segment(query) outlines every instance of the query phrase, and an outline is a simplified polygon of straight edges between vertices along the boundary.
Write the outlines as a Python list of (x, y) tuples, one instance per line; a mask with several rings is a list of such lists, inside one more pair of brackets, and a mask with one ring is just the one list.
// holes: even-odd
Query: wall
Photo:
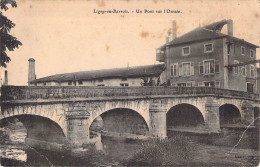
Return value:
[(137, 99), (141, 97), (149, 97), (152, 95), (156, 96), (161, 95), (171, 95), (177, 97), (176, 95), (180, 95), (184, 96), (186, 95), (193, 96), (206, 95), (225, 96), (229, 96), (237, 98), (242, 98), (240, 97), (251, 99), (258, 99), (260, 94), (255, 94), (248, 92), (229, 90), (207, 87), (161, 87), (157, 86), (153, 87), (84, 87), (74, 87), (76, 86), (71, 87), (63, 86), (65, 87), (59, 86), (41, 86), (43, 87), (37, 86), (32, 87), (20, 86), (2, 86), (1, 89), (1, 100), (5, 101), (6, 100), (10, 100), (43, 99), (58, 99), (69, 98), (82, 97), (86, 98), (93, 97), (106, 97), (109, 99), (117, 98), (119, 96), (131, 96), (132, 99)]
[[(185, 44), (177, 46), (171, 46), (166, 53), (167, 55), (167, 59), (166, 63), (167, 67), (167, 76), (171, 81), (171, 83), (175, 86), (177, 82), (180, 82), (195, 81), (195, 86), (198, 86), (198, 82), (207, 81), (219, 81), (222, 89), (223, 87), (223, 40), (221, 39), (216, 39), (214, 40), (210, 40), (201, 42), (197, 42), (189, 44)], [(194, 75), (192, 76), (185, 77), (181, 76), (173, 77), (170, 76), (170, 64), (173, 63), (179, 63), (182, 62), (194, 62)], [(199, 62), (200, 62), (208, 59), (212, 59), (219, 60), (220, 68), (220, 73), (213, 75), (209, 75), (205, 76), (201, 74), (199, 74)], [(208, 44), (206, 43), (213, 43), (213, 52), (211, 53), (204, 53), (204, 44)], [(187, 47), (185, 46), (190, 46), (190, 55), (186, 56), (182, 56), (182, 47)]]
[(256, 93), (260, 94), (260, 68), (258, 68), (257, 71), (257, 92)]
[[(239, 41), (234, 40), (232, 45), (231, 46), (230, 51), (230, 55), (228, 59), (229, 63), (230, 64), (234, 64), (234, 60), (236, 60), (240, 62), (245, 62), (249, 61), (256, 60), (256, 49), (254, 46), (250, 45), (245, 42)], [(234, 73), (234, 67), (228, 71), (229, 83), (229, 89), (247, 91), (246, 82), (250, 82), (255, 84), (255, 87), (254, 92), (256, 92), (256, 65), (255, 63), (253, 64), (255, 67), (255, 77), (250, 77), (250, 64), (246, 65), (246, 76), (243, 76), (241, 73), (241, 65), (239, 68), (239, 73), (237, 74)], [(245, 47), (245, 53), (243, 56), (241, 53), (241, 46)], [(254, 51), (254, 56), (252, 59), (250, 56), (250, 49)]]
[[(83, 80), (81, 85), (80, 85), (78, 81), (76, 81), (76, 85), (74, 85), (72, 82), (72, 85), (68, 85), (68, 81), (57, 83), (59, 82), (46, 82), (46, 85), (45, 85), (41, 82), (37, 83), (37, 86), (101, 86), (101, 85), (108, 86), (120, 86), (121, 83), (124, 84), (128, 83), (129, 86), (142, 86), (141, 82), (142, 83), (144, 82), (143, 79), (139, 78), (128, 78), (126, 79), (128, 80), (124, 81), (120, 78), (111, 78), (107, 79), (102, 79), (102, 81), (97, 80), (99, 79), (93, 80)], [(152, 77), (153, 81), (154, 79), (155, 84), (157, 84), (157, 81), (158, 77)], [(149, 78), (148, 81), (149, 83), (150, 77), (147, 77)], [(34, 86), (34, 84), (31, 84), (31, 86)]]

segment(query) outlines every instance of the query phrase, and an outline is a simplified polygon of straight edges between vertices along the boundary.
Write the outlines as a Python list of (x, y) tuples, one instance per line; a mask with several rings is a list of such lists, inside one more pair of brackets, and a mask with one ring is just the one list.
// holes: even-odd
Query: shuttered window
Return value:
[(194, 63), (192, 61), (190, 65), (191, 66), (190, 69), (190, 75), (194, 75)]
[(182, 64), (179, 64), (179, 76), (182, 76)]
[[(238, 74), (239, 72), (239, 66), (232, 67), (234, 68), (234, 74)], [(239, 61), (235, 60), (234, 59), (234, 64), (239, 64)]]
[(215, 60), (215, 73), (219, 73), (220, 71), (219, 72), (220, 68), (219, 65), (219, 61), (217, 60)]
[(203, 61), (201, 62), (199, 62), (199, 74), (203, 74), (204, 69), (203, 66)]

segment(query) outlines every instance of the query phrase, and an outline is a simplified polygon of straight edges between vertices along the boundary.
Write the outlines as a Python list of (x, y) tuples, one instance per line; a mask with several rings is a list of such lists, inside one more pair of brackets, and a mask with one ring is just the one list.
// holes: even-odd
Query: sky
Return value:
[[(36, 74), (38, 78), (56, 74), (63, 73), (121, 67), (126, 67), (129, 62), (129, 66), (147, 65), (156, 63), (156, 49), (164, 44), (167, 32), (172, 27), (172, 21), (176, 19), (177, 25), (177, 37), (199, 26), (203, 26), (224, 19), (233, 19), (234, 35), (256, 45), (260, 46), (260, 0), (232, 0), (228, 1), (220, 0), (186, 0), (182, 1), (158, 0), (149, 1), (145, 0), (123, 0), (119, 1), (95, 0), (80, 0), (76, 1), (66, 0), (17, 0), (17, 8), (11, 8), (7, 11), (2, 12), (17, 25), (11, 31), (11, 35), (17, 37), (23, 44), (20, 48), (8, 53), (11, 60), (7, 65), (7, 69), (1, 68), (1, 76), (3, 77), (4, 70), (8, 70), (9, 85), (27, 85), (28, 71), (28, 59), (33, 57), (36, 61)], [(94, 10), (114, 10), (128, 10), (130, 13), (104, 14), (96, 14)], [(163, 9), (178, 10), (182, 13), (157, 13), (155, 12)], [(155, 13), (144, 13), (145, 9), (151, 11)], [(260, 58), (259, 49), (257, 49), (257, 58)], [(141, 13), (135, 13), (138, 9), (144, 11)]]

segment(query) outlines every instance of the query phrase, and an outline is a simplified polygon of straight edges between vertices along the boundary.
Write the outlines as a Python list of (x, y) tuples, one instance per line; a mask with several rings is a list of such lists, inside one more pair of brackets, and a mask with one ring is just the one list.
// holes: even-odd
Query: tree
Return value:
[[(1, 10), (0, 13), (0, 67), (2, 67), (6, 68), (6, 63), (9, 63), (11, 60), (9, 56), (7, 54), (7, 49), (10, 51), (14, 51), (15, 48), (19, 48), (22, 44), (17, 38), (9, 34), (11, 29), (15, 27), (15, 24), (5, 16), (3, 14)], [(8, 6), (6, 5), (10, 4), (13, 7), (17, 7), (16, 1), (14, 0), (0, 0), (0, 9), (5, 11), (8, 10)]]

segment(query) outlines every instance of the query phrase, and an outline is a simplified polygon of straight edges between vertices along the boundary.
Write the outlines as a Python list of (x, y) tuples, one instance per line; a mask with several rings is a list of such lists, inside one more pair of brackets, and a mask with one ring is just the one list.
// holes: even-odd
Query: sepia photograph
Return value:
[(0, 166), (199, 166), (260, 166), (260, 65), (260, 0), (184, 0), (112, 0), (0, 0)]

